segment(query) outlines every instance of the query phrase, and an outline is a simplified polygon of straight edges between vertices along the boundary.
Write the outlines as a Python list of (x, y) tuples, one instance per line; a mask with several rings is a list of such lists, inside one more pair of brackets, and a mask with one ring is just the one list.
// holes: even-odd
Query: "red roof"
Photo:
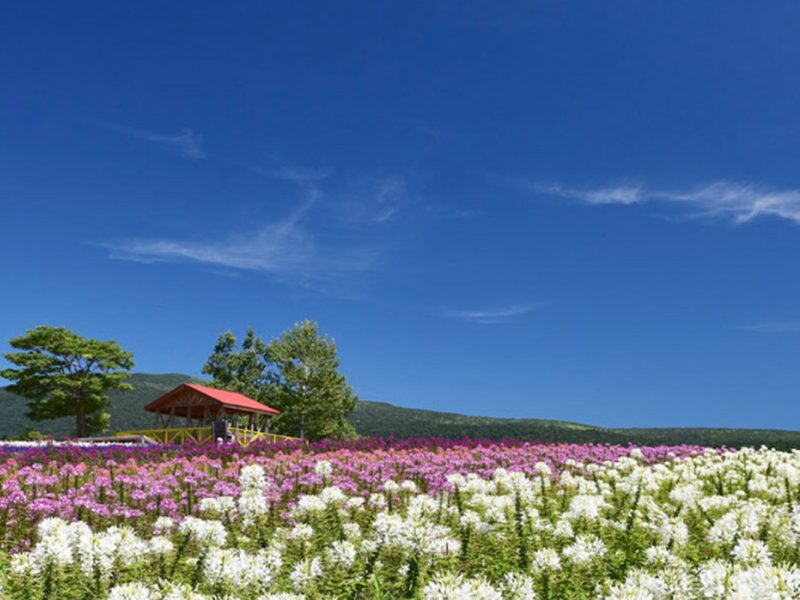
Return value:
[[(154, 412), (159, 412), (170, 408), (170, 401), (180, 396), (180, 392), (190, 389), (212, 400), (218, 406), (235, 412), (252, 413), (271, 415), (279, 415), (279, 411), (239, 393), (213, 388), (191, 383), (184, 383), (148, 404), (145, 409)], [(185, 407), (182, 412), (186, 411)]]

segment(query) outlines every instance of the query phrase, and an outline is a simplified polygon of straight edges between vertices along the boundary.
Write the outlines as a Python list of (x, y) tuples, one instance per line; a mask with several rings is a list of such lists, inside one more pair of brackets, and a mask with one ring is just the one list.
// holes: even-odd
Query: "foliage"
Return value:
[(28, 417), (36, 422), (66, 416), (74, 416), (77, 436), (84, 436), (106, 430), (110, 416), (106, 411), (109, 390), (128, 390), (132, 387), (126, 382), (134, 365), (131, 353), (124, 351), (116, 342), (84, 338), (64, 328), (39, 326), (24, 335), (11, 340), (10, 345), (19, 352), (5, 353), (5, 358), (17, 368), (8, 368), (0, 371), (0, 376), (14, 382), (8, 389), (28, 399)]
[(211, 385), (220, 389), (238, 392), (254, 399), (264, 399), (268, 391), (266, 383), (269, 366), (266, 359), (267, 347), (263, 340), (255, 335), (251, 327), (247, 332), (240, 351), (236, 352), (236, 339), (232, 332), (228, 331), (219, 337), (211, 354), (201, 372), (212, 377)]
[(213, 376), (212, 386), (239, 392), (256, 399), (281, 411), (281, 416), (272, 419), (271, 428), (278, 433), (310, 439), (319, 439), (330, 436), (351, 437), (356, 433), (346, 417), (356, 407), (357, 398), (348, 384), (345, 376), (338, 371), (340, 365), (334, 341), (319, 335), (317, 324), (306, 319), (267, 344), (250, 329), (237, 352), (234, 333), (226, 332), (217, 340), (214, 351), (203, 368), (203, 373)]
[(21, 440), (25, 441), (40, 442), (47, 439), (47, 436), (36, 430), (32, 428), (28, 428), (20, 438)]
[(347, 382), (346, 377), (339, 372), (340, 361), (337, 357), (335, 341), (319, 335), (317, 323), (305, 320), (271, 341), (267, 348), (267, 354), (274, 369), (271, 375), (271, 402), (281, 413), (275, 424), (275, 430), (286, 435), (312, 439), (320, 439), (326, 437), (352, 437), (356, 432), (346, 418), (356, 407), (358, 399)]
[(733, 452), (685, 447), (668, 448), (426, 442), (413, 443), (385, 444), (384, 452), (369, 451), (370, 442), (320, 443), (309, 449), (283, 447), (242, 455), (212, 446), (180, 452), (134, 451), (124, 463), (90, 450), (85, 461), (58, 463), (32, 453), (0, 464), (0, 479), (7, 494), (0, 506), (0, 537), (11, 555), (0, 552), (0, 594), (9, 600), (93, 598), (168, 600), (377, 598), (530, 600), (566, 598), (723, 600), (729, 598), (796, 598), (800, 593), (800, 505), (800, 455), (764, 449)]

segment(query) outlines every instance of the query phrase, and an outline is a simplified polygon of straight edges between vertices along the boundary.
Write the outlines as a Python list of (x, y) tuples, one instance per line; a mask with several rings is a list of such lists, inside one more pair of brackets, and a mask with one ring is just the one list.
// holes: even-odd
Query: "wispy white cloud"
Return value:
[(325, 183), (328, 200), (324, 208), (330, 218), (351, 226), (366, 226), (386, 223), (393, 219), (404, 207), (409, 199), (405, 180), (398, 176), (364, 176), (340, 178), (329, 185), (327, 181), (335, 172), (328, 168), (312, 168), (289, 166), (270, 168), (254, 165), (246, 165), (251, 171), (270, 178), (284, 180), (295, 184), (316, 198), (320, 195), (321, 186)]
[(172, 262), (187, 262), (228, 269), (259, 272), (285, 280), (313, 286), (352, 274), (361, 273), (371, 268), (376, 260), (375, 252), (350, 240), (314, 235), (308, 222), (309, 214), (315, 206), (320, 195), (319, 182), (327, 175), (309, 170), (280, 170), (273, 175), (296, 183), (304, 193), (303, 203), (287, 216), (245, 233), (235, 233), (221, 239), (202, 240), (178, 239), (132, 239), (101, 244), (108, 249), (111, 258), (147, 263)]
[(116, 124), (107, 124), (108, 128), (133, 138), (162, 145), (171, 148), (180, 155), (188, 158), (197, 159), (201, 159), (206, 157), (203, 137), (199, 134), (195, 133), (190, 129), (186, 128), (175, 134), (168, 134), (149, 131)]
[(744, 325), (737, 328), (741, 330), (755, 333), (776, 334), (787, 334), (800, 333), (800, 321), (763, 321)]
[(333, 174), (333, 170), (329, 168), (315, 168), (292, 166), (284, 166), (276, 168), (267, 168), (255, 165), (247, 165), (251, 170), (262, 175), (273, 178), (285, 180), (305, 188), (318, 186), (323, 181), (328, 178)]
[(558, 183), (545, 184), (529, 183), (526, 187), (536, 192), (551, 195), (582, 201), (591, 204), (619, 204), (628, 205), (638, 203), (644, 200), (643, 190), (641, 186), (631, 186), (627, 185), (592, 189), (581, 189), (565, 187)]
[(409, 205), (409, 196), (405, 181), (402, 177), (394, 176), (381, 176), (379, 177), (361, 177), (351, 183), (342, 193), (342, 201), (338, 207), (339, 216), (342, 221), (352, 226), (372, 226), (385, 224), (397, 217)]
[(297, 212), (289, 218), (265, 226), (251, 233), (233, 235), (223, 240), (209, 241), (199, 241), (156, 239), (137, 239), (116, 243), (105, 244), (113, 258), (132, 260), (145, 263), (186, 261), (237, 269), (259, 271), (281, 275), (293, 271), (306, 272), (315, 254), (312, 237), (296, 224), (301, 213)]
[(528, 313), (541, 307), (541, 305), (533, 304), (527, 304), (525, 305), (513, 305), (501, 308), (493, 309), (469, 310), (457, 310), (446, 312), (447, 316), (451, 318), (479, 324), (496, 324), (509, 322), (520, 316)]
[(377, 188), (375, 196), (375, 202), (377, 210), (372, 217), (372, 221), (382, 223), (390, 220), (400, 209), (401, 204), (404, 202), (406, 191), (405, 183), (402, 179), (396, 178), (386, 178), (381, 181)]
[(686, 190), (671, 190), (649, 189), (642, 186), (623, 185), (614, 187), (588, 188), (572, 188), (556, 184), (543, 184), (518, 178), (515, 182), (532, 192), (575, 200), (595, 205), (608, 204), (626, 205), (648, 203), (667, 203), (683, 209), (688, 216), (730, 220), (739, 225), (764, 216), (784, 219), (800, 224), (800, 189), (773, 189), (760, 185), (723, 180), (702, 184)]

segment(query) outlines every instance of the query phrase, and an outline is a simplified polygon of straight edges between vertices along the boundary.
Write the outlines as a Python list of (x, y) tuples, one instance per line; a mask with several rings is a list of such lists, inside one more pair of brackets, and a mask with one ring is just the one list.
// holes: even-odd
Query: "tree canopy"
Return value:
[(280, 410), (282, 414), (272, 420), (273, 431), (287, 435), (316, 439), (329, 436), (350, 437), (356, 434), (346, 417), (355, 407), (358, 399), (348, 384), (345, 376), (339, 372), (340, 362), (337, 355), (335, 342), (319, 334), (318, 325), (306, 319), (267, 344), (250, 329), (238, 351), (235, 336), (230, 331), (220, 336), (202, 372), (213, 377), (212, 386), (242, 393)]
[(350, 437), (355, 436), (355, 430), (345, 417), (355, 409), (358, 399), (349, 385), (345, 376), (338, 372), (340, 364), (337, 354), (335, 341), (319, 334), (317, 323), (306, 319), (267, 344), (267, 354), (273, 366), (272, 379), (272, 405), (282, 412), (277, 421), (284, 434), (317, 439), (329, 436)]
[(267, 356), (267, 347), (262, 338), (255, 336), (254, 329), (248, 329), (240, 350), (236, 351), (236, 339), (233, 333), (229, 331), (221, 335), (216, 342), (214, 350), (203, 367), (201, 372), (212, 377), (212, 387), (238, 392), (254, 399), (263, 399), (267, 390), (266, 386), (269, 367)]
[(44, 326), (39, 326), (10, 341), (11, 347), (19, 351), (4, 354), (5, 358), (17, 368), (8, 368), (0, 371), (0, 376), (13, 382), (7, 389), (27, 399), (29, 411), (26, 415), (35, 422), (67, 416), (75, 416), (75, 433), (80, 437), (101, 432), (107, 428), (110, 417), (106, 411), (109, 390), (131, 390), (127, 380), (134, 365), (131, 353), (124, 350), (115, 342), (85, 338), (65, 328)]

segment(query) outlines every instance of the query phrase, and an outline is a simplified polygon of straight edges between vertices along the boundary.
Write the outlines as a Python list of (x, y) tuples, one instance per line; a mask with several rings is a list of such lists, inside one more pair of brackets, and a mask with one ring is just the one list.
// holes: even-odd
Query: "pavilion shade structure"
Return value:
[(232, 421), (238, 425), (243, 421), (247, 423), (247, 428), (262, 431), (267, 431), (269, 417), (280, 414), (279, 411), (241, 394), (190, 383), (184, 383), (148, 404), (145, 409), (156, 414), (156, 424), (165, 427), (173, 427), (183, 423), (190, 425), (195, 422), (202, 424), (209, 424), (215, 421), (224, 420)]

